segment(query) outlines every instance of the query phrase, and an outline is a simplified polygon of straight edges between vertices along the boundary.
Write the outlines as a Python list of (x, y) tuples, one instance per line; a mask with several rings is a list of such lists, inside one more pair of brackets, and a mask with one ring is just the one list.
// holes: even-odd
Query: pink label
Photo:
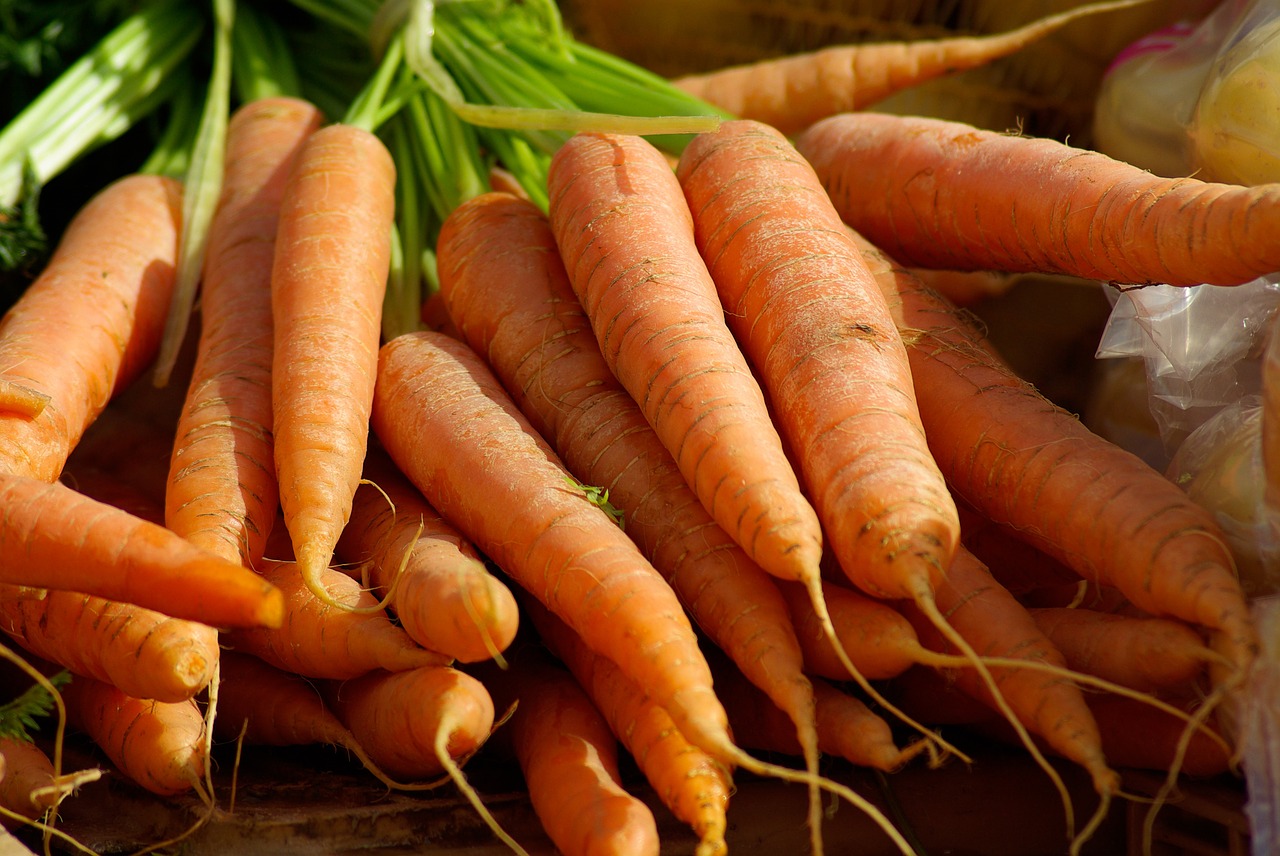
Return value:
[(1163, 52), (1179, 46), (1195, 30), (1196, 22), (1181, 21), (1152, 32), (1138, 39), (1121, 50), (1106, 68), (1105, 72), (1109, 73), (1116, 67), (1143, 54)]

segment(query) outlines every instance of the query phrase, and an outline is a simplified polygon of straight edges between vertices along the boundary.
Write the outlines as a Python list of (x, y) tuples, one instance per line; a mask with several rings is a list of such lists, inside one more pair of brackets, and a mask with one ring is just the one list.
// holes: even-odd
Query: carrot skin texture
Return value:
[(0, 583), (74, 591), (147, 607), (176, 618), (184, 618), (217, 627), (250, 626), (277, 626), (284, 620), (283, 598), (280, 591), (249, 570), (206, 553), (165, 528), (78, 493), (60, 483), (49, 484), (17, 476), (0, 476), (0, 503), (6, 510), (0, 530)]
[(990, 347), (953, 308), (917, 284), (889, 258), (865, 244), (869, 260), (903, 330), (910, 331), (909, 359), (917, 387), (929, 391), (918, 400), (931, 451), (958, 497), (990, 521), (1003, 526), (1092, 582), (1117, 588), (1136, 606), (1156, 616), (1169, 616), (1222, 633), (1226, 654), (1244, 671), (1257, 651), (1257, 637), (1223, 534), (1210, 515), (1179, 488), (1136, 456), (1090, 432), (1074, 415), (1053, 404), (991, 354)]
[(34, 791), (55, 785), (54, 766), (47, 754), (34, 742), (11, 737), (0, 738), (0, 795), (0, 806), (32, 819), (37, 819), (56, 804), (56, 797), (39, 798), (32, 795)]
[(112, 684), (131, 696), (173, 703), (191, 698), (210, 684), (219, 659), (216, 630), (206, 625), (175, 619), (148, 609), (69, 591), (48, 591), (43, 598), (22, 598), (12, 586), (0, 586), (0, 628), (29, 652), (81, 674)]
[(1119, 283), (1235, 286), (1280, 269), (1280, 251), (1271, 238), (1280, 222), (1280, 185), (1246, 187), (1205, 182), (1194, 178), (1165, 179), (1101, 154), (1042, 139), (1003, 134), (945, 120), (854, 112), (821, 120), (797, 138), (797, 147), (814, 166), (841, 215), (856, 230), (902, 264), (924, 267), (1054, 272)]
[(709, 669), (699, 652), (693, 630), (672, 589), (643, 558), (625, 533), (572, 482), (560, 460), (524, 417), (477, 354), (464, 344), (432, 331), (404, 334), (383, 346), (371, 424), (383, 446), (429, 501), (508, 575), (577, 630), (587, 643), (608, 654), (670, 709), (688, 738), (729, 758), (727, 718), (712, 689)]
[(346, 729), (324, 702), (322, 696), (306, 678), (296, 673), (279, 669), (253, 655), (228, 650), (223, 656), (218, 693), (218, 706), (214, 724), (215, 737), (224, 740), (237, 740), (244, 728), (244, 741), (250, 745), (291, 746), (318, 744), (341, 745)]
[(165, 525), (207, 550), (251, 567), (262, 557), (265, 539), (276, 518), (278, 495), (273, 461), (271, 392), (272, 332), (270, 280), (277, 224), (285, 182), (297, 151), (323, 119), (315, 107), (299, 99), (272, 96), (241, 106), (229, 121), (222, 194), (210, 228), (201, 285), (201, 325), (197, 357), (176, 432), (166, 491)]
[(338, 542), (336, 556), (356, 569), (368, 568), (370, 584), (385, 598), (394, 585), (396, 591), (389, 606), (408, 635), (423, 647), (468, 664), (491, 658), (512, 643), (519, 626), (518, 607), (508, 587), (486, 567), (474, 547), (424, 499), (419, 491), (400, 473), (381, 448), (375, 445), (367, 453), (364, 474), (373, 484), (361, 484), (355, 496), (351, 518)]
[(374, 389), (382, 308), (390, 262), (390, 242), (394, 212), (395, 164), (377, 136), (349, 125), (336, 124), (312, 133), (298, 154), (282, 200), (271, 279), (273, 327), (272, 402), (275, 465), (284, 517), (304, 579), (315, 579), (331, 561), (332, 551), (348, 518), (367, 447), (369, 413)]
[(114, 393), (140, 374), (156, 353), (172, 288), (180, 222), (181, 188), (177, 182), (157, 176), (130, 175), (113, 182), (93, 197), (72, 219), (47, 265), (0, 321), (0, 369), (6, 378), (50, 399), (36, 418), (0, 412), (0, 469), (50, 483), (57, 478), (74, 446)]
[(789, 614), (772, 578), (756, 565), (707, 513), (633, 399), (609, 372), (587, 318), (567, 279), (548, 220), (532, 203), (506, 194), (478, 196), (456, 209), (442, 226), (437, 252), (441, 294), (461, 336), (486, 359), (527, 418), (581, 480), (608, 489), (610, 501), (623, 511), (625, 530), (672, 587), (700, 628), (812, 738), (813, 698)]
[(176, 795), (191, 790), (203, 776), (205, 754), (202, 713), (194, 701), (164, 703), (130, 697), (113, 686), (85, 677), (77, 677), (61, 690), (67, 707), (69, 725), (88, 735), (125, 777), (149, 791), (162, 796)]
[(498, 710), (515, 709), (503, 729), (525, 778), (531, 803), (550, 839), (564, 856), (658, 856), (660, 845), (655, 818), (646, 804), (622, 788), (618, 763), (617, 740), (595, 705), (567, 670), (528, 649), (512, 659), (501, 673), (492, 666), (477, 674), (489, 688)]
[(281, 591), (285, 599), (285, 620), (279, 628), (248, 628), (225, 631), (223, 637), (226, 644), (238, 650), (255, 655), (278, 668), (308, 677), (339, 680), (355, 677), (377, 669), (396, 671), (447, 663), (446, 656), (418, 647), (403, 629), (392, 623), (384, 611), (361, 611), (377, 605), (375, 597), (352, 578), (334, 569), (325, 569), (319, 580), (339, 607), (316, 596), (309, 585), (299, 578), (292, 563), (265, 561), (261, 570), (262, 577)]
[(579, 133), (553, 155), (549, 176), (550, 221), (573, 288), (590, 319), (607, 364), (637, 402), (704, 506), (754, 561), (771, 574), (797, 580), (813, 574), (820, 558), (822, 533), (815, 514), (802, 494), (756, 380), (726, 325), (715, 287), (694, 245), (690, 213), (665, 157), (642, 138)]
[(914, 598), (938, 582), (959, 541), (958, 512), (925, 440), (905, 348), (879, 289), (812, 169), (780, 133), (758, 122), (725, 122), (717, 131), (696, 137), (682, 154), (677, 173), (693, 215), (697, 244), (717, 285), (729, 324), (760, 375), (834, 553), (847, 577), (875, 597)]
[[(830, 47), (676, 78), (674, 83), (683, 90), (740, 118), (764, 122), (791, 136), (826, 116), (863, 109), (896, 93), (943, 76), (978, 67), (1014, 53), (1093, 9), (1083, 10), (1079, 8), (1044, 17), (1010, 31), (982, 36), (961, 36), (906, 42), (863, 43)], [(1106, 8), (1123, 4), (1096, 4)]]
[(474, 677), (448, 666), (427, 666), (400, 672), (375, 671), (342, 683), (327, 682), (321, 686), (326, 702), (378, 766), (388, 774), (405, 780), (433, 777), (444, 770), (435, 749), (437, 739), (446, 734), (445, 751), (456, 760), (466, 758), (480, 747), (494, 725), (493, 701), (484, 686)]

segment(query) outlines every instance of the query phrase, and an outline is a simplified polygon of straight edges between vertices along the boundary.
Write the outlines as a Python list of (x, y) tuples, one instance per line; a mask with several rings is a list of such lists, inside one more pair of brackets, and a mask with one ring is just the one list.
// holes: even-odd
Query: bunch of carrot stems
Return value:
[[(136, 167), (94, 189), (0, 323), (0, 626), (64, 724), (91, 736), (107, 764), (155, 795), (197, 794), (213, 811), (224, 793), (213, 760), (240, 746), (339, 745), (388, 789), (457, 789), (514, 853), (525, 850), (493, 817), (463, 769), (492, 756), (518, 765), (547, 834), (561, 853), (658, 853), (658, 821), (622, 773), (619, 745), (704, 855), (727, 852), (734, 775), (773, 777), (808, 789), (810, 848), (822, 852), (825, 799), (849, 801), (901, 852), (918, 853), (922, 842), (820, 763), (828, 755), (876, 771), (970, 759), (951, 726), (1022, 745), (1062, 796), (1064, 847), (1078, 852), (1125, 793), (1120, 768), (1206, 776), (1229, 774), (1237, 761), (1234, 717), (1258, 647), (1246, 600), (1215, 519), (1138, 458), (1098, 437), (1015, 375), (930, 271), (1049, 271), (1122, 283), (1241, 282), (1280, 266), (1264, 236), (1277, 190), (1161, 181), (1090, 152), (941, 121), (806, 107), (789, 139), (781, 117), (697, 82), (669, 83), (572, 39), (549, 0), (511, 4), (293, 0), (289, 7), (215, 0), (208, 7), (158, 0), (140, 8), (0, 132), (0, 200), (15, 220), (40, 186), (148, 116), (168, 120)], [(60, 744), (18, 733), (1, 742), (0, 811), (55, 838), (58, 813), (94, 773), (63, 770)], [(931, 71), (904, 49), (871, 61), (892, 87), (1008, 52), (1074, 17), (1068, 14), (991, 43), (946, 45)], [(1056, 185), (1036, 200), (997, 195), (1015, 162)], [(1082, 767), (1098, 800), (1081, 816), (1050, 754)], [(800, 73), (796, 61), (730, 74), (761, 93), (760, 75)]]

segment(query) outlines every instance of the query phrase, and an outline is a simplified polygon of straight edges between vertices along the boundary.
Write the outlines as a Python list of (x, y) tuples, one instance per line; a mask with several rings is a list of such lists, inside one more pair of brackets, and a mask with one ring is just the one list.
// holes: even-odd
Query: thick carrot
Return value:
[(640, 137), (580, 133), (559, 149), (551, 161), (548, 186), (550, 220), (572, 287), (587, 312), (608, 366), (638, 404), (704, 506), (750, 557), (769, 573), (789, 579), (816, 580), (822, 537), (817, 517), (801, 492), (755, 378), (726, 325), (715, 285), (696, 250), (689, 211), (665, 157)]
[(0, 778), (0, 806), (30, 819), (37, 819), (57, 805), (56, 771), (48, 755), (34, 741), (13, 737), (0, 737), (0, 760), (4, 774)]
[(1149, 693), (1194, 693), (1196, 680), (1204, 675), (1206, 664), (1217, 661), (1217, 656), (1190, 626), (1172, 619), (1129, 616), (1097, 611), (1085, 608), (1034, 608), (1029, 610), (1038, 627), (1063, 655), (1069, 668)]
[(516, 601), (503, 581), (490, 572), (473, 546), (437, 512), (395, 466), (380, 447), (373, 443), (365, 459), (364, 477), (369, 483), (360, 485), (354, 498), (352, 515), (337, 544), (336, 556), (364, 578), (385, 599), (408, 635), (423, 647), (467, 663), (497, 657), (514, 639), (519, 623)]
[(531, 646), (526, 646), (512, 657), (506, 670), (490, 664), (476, 672), (489, 689), (499, 710), (515, 708), (498, 734), (505, 734), (513, 755), (522, 770), (531, 803), (550, 839), (564, 856), (657, 856), (661, 848), (654, 814), (642, 800), (626, 791), (621, 780), (616, 738), (596, 706), (568, 671)]
[(77, 673), (110, 683), (132, 696), (173, 703), (194, 697), (211, 682), (219, 660), (216, 630), (195, 622), (175, 619), (153, 610), (68, 591), (48, 591), (43, 598), (22, 597), (14, 586), (0, 586), (0, 629), (20, 643), (25, 650)]
[(286, 618), (279, 628), (243, 628), (223, 631), (224, 643), (231, 648), (257, 656), (276, 667), (308, 677), (340, 680), (358, 676), (374, 670), (401, 671), (424, 666), (445, 665), (447, 656), (421, 648), (376, 605), (375, 597), (349, 576), (333, 568), (323, 569), (317, 581), (326, 589), (326, 597), (320, 597), (298, 576), (292, 563), (264, 560), (260, 572), (263, 578), (284, 593)]
[(894, 308), (895, 317), (908, 340), (912, 374), (919, 389), (921, 415), (934, 456), (957, 495), (991, 521), (1010, 527), (1013, 532), (1091, 581), (1117, 588), (1137, 607), (1157, 616), (1170, 616), (1221, 633), (1222, 650), (1237, 666), (1236, 679), (1242, 678), (1257, 650), (1257, 636), (1224, 536), (1210, 514), (1141, 459), (1092, 433), (1072, 414), (1053, 404), (996, 358), (984, 338), (948, 304), (918, 286), (888, 258), (864, 242), (864, 252)]
[(271, 372), (273, 335), (270, 281), (277, 223), (285, 182), (297, 151), (322, 120), (316, 107), (295, 98), (269, 97), (244, 104), (229, 120), (221, 197), (210, 225), (201, 286), (201, 324), (197, 357), (176, 431), (166, 489), (166, 525), (200, 547), (251, 567), (261, 558), (266, 535), (276, 518), (277, 493), (272, 442)]
[(271, 373), (274, 454), (281, 504), (302, 577), (321, 598), (327, 596), (319, 581), (350, 513), (367, 446), (369, 416), (375, 379), (382, 306), (389, 269), (396, 174), (393, 159), (376, 135), (352, 125), (335, 124), (312, 133), (297, 156), (282, 200), (271, 279), (274, 330)]
[(1213, 284), (1234, 285), (1280, 270), (1280, 250), (1270, 238), (1280, 223), (1280, 185), (1246, 186), (1209, 183), (1193, 178), (1165, 179), (1099, 153), (1044, 139), (998, 133), (939, 119), (853, 112), (819, 121), (798, 137), (797, 147), (813, 164), (841, 215), (851, 226), (902, 264), (923, 267), (1055, 272), (1119, 283)]
[(461, 336), (482, 354), (538, 433), (547, 439), (577, 478), (608, 491), (609, 501), (622, 510), (625, 530), (672, 587), (697, 626), (790, 716), (810, 759), (817, 762), (813, 696), (787, 610), (769, 575), (762, 571), (706, 512), (639, 408), (608, 369), (586, 315), (569, 284), (548, 220), (533, 204), (508, 194), (478, 196), (456, 209), (444, 223), (436, 249), (441, 295)]
[(172, 288), (180, 217), (181, 187), (172, 180), (150, 175), (129, 175), (100, 190), (72, 219), (44, 270), (0, 321), (0, 374), (49, 400), (36, 417), (0, 411), (0, 469), (44, 481), (56, 480), (74, 446), (111, 397), (144, 369), (156, 353)]
[(819, 119), (839, 113), (863, 109), (894, 94), (942, 76), (976, 68), (1016, 52), (1082, 17), (1139, 5), (1150, 0), (1120, 0), (1116, 2), (1091, 3), (1043, 17), (1008, 32), (976, 36), (958, 36), (929, 40), (839, 45), (678, 78), (673, 82), (680, 88), (740, 118), (762, 121), (789, 135), (798, 132)]
[(698, 835), (697, 856), (717, 856), (726, 852), (727, 809), (732, 790), (731, 774), (715, 758), (686, 740), (666, 709), (634, 682), (612, 660), (589, 649), (571, 628), (539, 603), (526, 601), (527, 613), (544, 643), (569, 669), (638, 766), (664, 806)]
[(49, 484), (18, 476), (0, 476), (0, 505), (6, 509), (0, 525), (0, 582), (77, 592), (143, 606), (176, 618), (183, 618), (214, 626), (279, 626), (284, 619), (283, 594), (252, 571), (205, 553), (163, 527), (88, 497), (60, 483)]
[(448, 770), (455, 762), (469, 758), (485, 741), (494, 723), (494, 709), (491, 697), (480, 681), (449, 666), (426, 666), (400, 672), (375, 671), (349, 681), (323, 683), (320, 688), (326, 702), (378, 766), (392, 776), (412, 780), (430, 778)]
[(811, 168), (779, 132), (753, 121), (736, 121), (695, 139), (681, 156), (678, 175), (692, 212), (698, 246), (715, 281), (730, 324), (759, 374), (841, 568), (857, 585), (875, 596), (919, 599), (937, 584), (959, 540), (959, 519), (947, 487), (930, 454), (920, 422), (906, 351), (882, 296)]
[(368, 771), (391, 789), (411, 787), (392, 780), (369, 757), (355, 737), (328, 707), (312, 683), (301, 675), (279, 669), (252, 655), (229, 651), (224, 653), (220, 666), (214, 736), (224, 740), (243, 740), (250, 745), (286, 746), (325, 745), (340, 747), (355, 756)]
[(111, 685), (85, 677), (75, 677), (62, 691), (70, 726), (89, 736), (124, 776), (152, 793), (169, 796), (187, 792), (199, 786), (205, 771), (204, 716), (194, 701), (167, 703), (132, 698)]

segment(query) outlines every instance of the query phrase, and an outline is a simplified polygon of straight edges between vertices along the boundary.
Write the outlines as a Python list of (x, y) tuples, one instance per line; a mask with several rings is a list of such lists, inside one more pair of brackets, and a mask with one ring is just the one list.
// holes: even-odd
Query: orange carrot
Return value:
[(1135, 617), (1095, 611), (1085, 608), (1037, 608), (1028, 610), (1038, 627), (1063, 655), (1069, 668), (1145, 692), (1192, 692), (1197, 678), (1203, 676), (1207, 662), (1216, 662), (1217, 656), (1189, 625), (1171, 619)]
[(224, 643), (234, 649), (257, 656), (280, 669), (315, 678), (348, 679), (378, 669), (397, 671), (447, 663), (444, 655), (421, 648), (383, 612), (376, 609), (375, 597), (347, 575), (329, 567), (320, 573), (317, 583), (325, 587), (326, 597), (318, 597), (298, 575), (292, 563), (264, 560), (260, 575), (284, 594), (286, 619), (279, 628), (243, 628), (223, 631)]
[(802, 494), (752, 372), (727, 327), (714, 284), (696, 249), (689, 211), (665, 157), (640, 137), (580, 133), (559, 149), (551, 161), (548, 190), (550, 221), (573, 288), (588, 315), (607, 364), (640, 407), (704, 506), (754, 561), (772, 575), (816, 582), (822, 535), (815, 513)]
[(1081, 17), (1138, 5), (1149, 0), (1121, 0), (1117, 2), (1092, 3), (1043, 17), (1016, 29), (992, 35), (953, 37), (919, 41), (839, 45), (678, 78), (674, 82), (678, 87), (738, 117), (765, 122), (788, 134), (798, 132), (817, 120), (838, 113), (862, 109), (896, 93), (942, 76), (976, 68), (1014, 53)]
[(671, 711), (690, 740), (732, 756), (724, 712), (714, 695), (708, 669), (696, 645), (693, 630), (670, 587), (644, 559), (623, 531), (575, 485), (553, 452), (520, 413), (479, 357), (463, 344), (437, 333), (404, 334), (383, 346), (372, 420), (374, 431), (394, 461), (433, 504), (503, 570), (582, 635), (588, 644), (608, 654)]
[(1237, 665), (1235, 680), (1243, 676), (1257, 649), (1257, 637), (1224, 537), (1211, 515), (1141, 459), (1093, 434), (1072, 414), (1050, 402), (998, 360), (990, 359), (991, 348), (953, 308), (919, 287), (889, 259), (864, 242), (864, 249), (910, 343), (909, 358), (919, 397), (921, 415), (934, 456), (957, 495), (982, 514), (1073, 569), (1085, 579), (1119, 589), (1135, 606), (1156, 616), (1169, 616), (1221, 633), (1224, 654)]
[(216, 630), (196, 622), (174, 619), (156, 611), (68, 591), (50, 591), (42, 598), (24, 598), (11, 585), (0, 586), (0, 629), (20, 643), (25, 650), (81, 674), (112, 684), (131, 696), (173, 703), (194, 697), (210, 683), (219, 659)]
[(369, 415), (375, 379), (382, 304), (389, 268), (396, 173), (391, 155), (374, 133), (339, 123), (312, 133), (297, 156), (282, 200), (271, 279), (273, 327), (272, 396), (274, 455), (282, 508), (302, 576), (320, 598), (327, 596), (319, 581), (349, 515), (366, 451)]
[(647, 805), (622, 787), (616, 739), (600, 712), (573, 677), (564, 669), (526, 645), (504, 671), (490, 665), (479, 672), (499, 709), (515, 709), (500, 733), (506, 733), (525, 780), (532, 806), (553, 843), (564, 856), (656, 856), (661, 848), (655, 818)]
[(421, 494), (400, 472), (376, 443), (369, 448), (363, 476), (371, 483), (360, 485), (354, 499), (352, 515), (338, 542), (336, 556), (362, 574), (383, 598), (391, 597), (389, 606), (408, 635), (423, 647), (466, 663), (497, 657), (513, 640), (519, 624), (516, 602), (507, 586), (488, 570), (475, 548), (424, 499)]
[(88, 201), (69, 224), (45, 268), (0, 321), (0, 370), (4, 377), (50, 399), (35, 417), (0, 411), (0, 469), (48, 482), (57, 478), (74, 446), (114, 393), (139, 374), (156, 354), (173, 282), (180, 216), (180, 186), (174, 181), (156, 176), (132, 175), (113, 182)]
[(209, 231), (201, 289), (201, 326), (197, 358), (176, 432), (166, 490), (166, 525), (202, 548), (251, 567), (261, 558), (266, 535), (276, 516), (277, 492), (272, 451), (271, 369), (272, 329), (270, 280), (277, 221), (286, 178), (296, 152), (322, 121), (318, 109), (299, 99), (272, 96), (243, 105), (229, 120), (222, 192)]
[(249, 570), (207, 554), (162, 527), (76, 492), (61, 483), (48, 484), (19, 476), (0, 476), (0, 506), (6, 508), (0, 531), (0, 582), (84, 593), (154, 609), (175, 618), (185, 618), (213, 626), (277, 626), (284, 620), (282, 593)]
[(30, 819), (37, 819), (57, 805), (56, 772), (49, 756), (33, 741), (12, 737), (0, 737), (0, 760), (4, 774), (0, 778), (0, 806)]
[(320, 687), (326, 702), (380, 769), (395, 777), (416, 780), (436, 776), (461, 760), (465, 760), (481, 746), (494, 724), (493, 702), (484, 686), (472, 676), (447, 666), (426, 666), (399, 672), (376, 671), (345, 682), (327, 682)]
[(1040, 589), (1064, 586), (1080, 581), (1079, 574), (1064, 563), (1035, 548), (1006, 527), (995, 524), (963, 503), (957, 503), (960, 513), (962, 540), (967, 549), (984, 562), (1003, 586), (1016, 596)]
[(779, 132), (755, 122), (737, 120), (696, 138), (683, 152), (677, 172), (692, 212), (698, 246), (716, 283), (729, 322), (763, 381), (783, 434), (791, 446), (834, 553), (845, 574), (868, 593), (881, 597), (921, 599), (937, 584), (959, 541), (959, 519), (944, 480), (930, 454), (920, 422), (906, 352), (883, 297), (812, 170)]
[(1119, 283), (1240, 284), (1280, 269), (1280, 251), (1270, 239), (1280, 221), (1280, 187), (1268, 184), (1249, 187), (1204, 182), (1194, 178), (1164, 179), (1102, 154), (1043, 139), (998, 133), (939, 119), (852, 112), (819, 121), (798, 138), (797, 146), (815, 167), (841, 215), (855, 229), (902, 264), (922, 267), (1054, 272)]
[(577, 478), (607, 490), (610, 502), (622, 510), (625, 530), (672, 587), (697, 626), (790, 716), (810, 759), (817, 759), (812, 690), (803, 672), (803, 660), (787, 610), (769, 575), (759, 568), (707, 513), (638, 407), (608, 369), (587, 318), (568, 281), (548, 221), (531, 202), (497, 193), (477, 197), (457, 208), (443, 224), (437, 249), (441, 295), (460, 334), (491, 366), (535, 429), (548, 440)]
[(67, 707), (68, 725), (89, 736), (124, 776), (152, 793), (168, 796), (187, 792), (199, 786), (205, 771), (204, 716), (194, 701), (167, 703), (132, 698), (111, 685), (85, 677), (77, 677), (61, 690)]
[(626, 675), (612, 660), (589, 649), (568, 625), (536, 602), (526, 602), (527, 612), (544, 643), (568, 668), (605, 718), (613, 732), (628, 751), (662, 803), (698, 836), (697, 856), (715, 856), (726, 852), (727, 808), (732, 789), (731, 773), (712, 757), (686, 739), (665, 708)]

